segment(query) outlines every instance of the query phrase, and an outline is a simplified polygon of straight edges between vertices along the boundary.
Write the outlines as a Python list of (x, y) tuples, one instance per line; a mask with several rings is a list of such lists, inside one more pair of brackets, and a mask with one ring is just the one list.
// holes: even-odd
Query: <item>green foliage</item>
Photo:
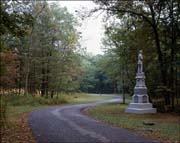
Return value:
[[(99, 6), (99, 10), (105, 10), (107, 13), (107, 20), (105, 26), (105, 36), (103, 42), (106, 52), (104, 59), (101, 64), (105, 72), (110, 78), (110, 79), (115, 81), (118, 80), (118, 88), (122, 89), (126, 92), (132, 92), (134, 85), (134, 79), (136, 71), (137, 65), (137, 56), (140, 49), (142, 49), (144, 58), (143, 61), (144, 67), (144, 71), (146, 75), (146, 84), (148, 88), (148, 93), (152, 99), (155, 95), (160, 97), (163, 96), (165, 105), (170, 105), (171, 103), (171, 108), (174, 109), (174, 98), (178, 99), (179, 90), (177, 84), (179, 81), (178, 71), (178, 67), (173, 63), (178, 63), (179, 59), (179, 50), (178, 50), (180, 38), (179, 25), (180, 25), (178, 16), (180, 11), (179, 2), (178, 0), (172, 1), (164, 0), (166, 1), (120, 1), (116, 0), (114, 1), (94, 0)], [(166, 87), (166, 89), (160, 89), (164, 91), (158, 91), (160, 86)]]
[[(0, 74), (2, 75), (1, 87), (8, 90), (14, 88), (19, 89), (19, 95), (21, 90), (25, 90), (25, 94), (32, 93), (30, 94), (35, 94), (39, 91), (41, 91), (41, 95), (46, 97), (50, 96), (52, 97), (58, 92), (74, 92), (78, 90), (79, 86), (78, 77), (81, 71), (79, 66), (80, 62), (79, 55), (76, 51), (78, 44), (79, 35), (76, 29), (77, 21), (75, 17), (67, 11), (67, 8), (62, 8), (54, 3), (48, 4), (47, 2), (43, 1), (26, 2), (27, 6), (24, 2), (19, 2), (13, 1), (9, 2), (5, 1), (0, 3), (5, 8), (0, 10), (4, 11), (3, 15), (3, 19), (8, 19), (13, 22), (6, 23), (6, 20), (2, 21), (3, 27), (8, 27), (1, 29), (5, 29), (2, 36), (3, 50), (2, 55), (1, 70)], [(19, 31), (23, 36), (18, 36), (14, 30), (14, 29)], [(21, 28), (26, 30), (26, 34), (25, 34), (17, 29)], [(8, 9), (12, 9), (14, 11), (12, 13), (8, 13)], [(7, 28), (12, 26), (13, 30)], [(18, 18), (22, 16), (24, 19)], [(9, 53), (4, 51), (9, 51)]]
[[(48, 91), (55, 92), (72, 92), (78, 89), (77, 81), (74, 79), (77, 78), (79, 71), (79, 67), (78, 69), (79, 60), (75, 51), (78, 40), (78, 36), (75, 27), (76, 23), (76, 19), (72, 16), (74, 15), (69, 14), (66, 8), (61, 8), (55, 4), (49, 5), (45, 3), (46, 6), (39, 17), (34, 25), (34, 30), (32, 34), (32, 39), (35, 43), (32, 43), (32, 51), (31, 51), (33, 59), (30, 72), (30, 77), (35, 76), (35, 80), (30, 78), (30, 82), (36, 82), (36, 89), (41, 86), (42, 95), (48, 94)], [(34, 9), (36, 12), (42, 3), (37, 3)], [(32, 73), (35, 69), (36, 73)], [(29, 63), (31, 60), (29, 57)], [(38, 57), (38, 59), (35, 58)]]
[[(18, 37), (21, 37), (28, 33), (27, 32), (26, 30), (33, 22), (33, 18), (28, 8), (33, 3), (29, 2), (25, 3), (24, 2), (10, 1), (9, 2), (5, 1), (0, 1), (0, 11), (1, 15), (0, 30), (0, 34), (1, 36), (7, 34), (12, 34)], [(21, 7), (21, 11), (19, 11), (19, 6)]]
[(112, 83), (112, 81), (108, 78), (100, 64), (102, 57), (101, 55), (92, 56), (88, 55), (85, 55), (85, 57), (82, 57), (81, 64), (82, 70), (82, 74), (79, 80), (80, 82), (80, 89), (82, 92), (91, 93), (97, 93), (101, 94), (106, 93), (113, 93), (114, 91)]
[(68, 103), (68, 99), (67, 96), (63, 95), (60, 95), (56, 98), (47, 98), (39, 97), (35, 97), (31, 95), (26, 96), (22, 96), (14, 94), (13, 95), (9, 95), (5, 97), (6, 103), (7, 101), (8, 106), (17, 106), (28, 105), (32, 106), (45, 105), (58, 105)]

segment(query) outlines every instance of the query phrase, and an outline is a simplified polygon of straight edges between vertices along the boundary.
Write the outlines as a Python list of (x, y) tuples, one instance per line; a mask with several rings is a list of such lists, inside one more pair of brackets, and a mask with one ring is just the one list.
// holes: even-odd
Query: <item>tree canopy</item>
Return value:
[[(140, 49), (143, 50), (145, 70), (146, 75), (147, 79), (146, 79), (150, 94), (151, 95), (155, 95), (164, 96), (164, 101), (167, 106), (171, 103), (173, 109), (174, 107), (174, 97), (178, 98), (179, 91), (178, 87), (179, 79), (179, 69), (178, 71), (179, 63), (179, 58), (180, 26), (180, 21), (179, 12), (180, 4), (179, 0), (171, 1), (167, 0), (163, 1), (160, 0), (156, 1), (125, 1), (117, 0), (113, 1), (97, 0), (93, 1), (100, 6), (93, 11), (104, 10), (107, 14), (107, 21), (105, 26), (106, 30), (105, 34), (104, 43), (107, 52), (106, 56), (110, 59), (105, 63), (112, 63), (113, 59), (119, 68), (118, 72), (115, 70), (112, 71), (115, 79), (120, 79), (120, 77), (125, 80), (124, 89), (128, 90), (128, 87), (132, 92), (133, 85), (132, 83), (135, 72), (137, 59), (137, 54)], [(116, 73), (121, 73), (123, 74), (116, 75)]]

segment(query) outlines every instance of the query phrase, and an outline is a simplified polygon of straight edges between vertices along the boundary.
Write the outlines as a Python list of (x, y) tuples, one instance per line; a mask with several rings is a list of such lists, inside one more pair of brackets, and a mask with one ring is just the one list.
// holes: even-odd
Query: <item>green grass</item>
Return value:
[[(149, 136), (153, 138), (159, 138), (166, 141), (169, 140), (173, 142), (180, 140), (179, 135), (180, 127), (179, 123), (179, 119), (178, 115), (169, 114), (167, 113), (147, 114), (141, 115), (124, 113), (124, 111), (127, 107), (127, 103), (126, 105), (120, 104), (109, 104), (107, 105), (103, 105), (89, 108), (88, 113), (92, 116), (107, 123), (124, 128), (130, 129)], [(156, 123), (152, 126), (147, 125), (143, 125), (143, 121)], [(149, 129), (153, 131), (154, 132), (145, 131), (145, 129)]]
[(21, 116), (21, 114), (35, 110), (50, 107), (48, 106), (43, 105), (33, 106), (28, 105), (25, 105), (21, 106), (9, 106), (7, 110), (7, 117), (10, 118), (17, 117)]
[(82, 96), (74, 96), (73, 100), (72, 98), (70, 102), (69, 100), (69, 103), (76, 104), (84, 103), (95, 102), (106, 100), (114, 98), (116, 96), (110, 95), (112, 96), (100, 96), (102, 95), (94, 96), (90, 95), (86, 94)]

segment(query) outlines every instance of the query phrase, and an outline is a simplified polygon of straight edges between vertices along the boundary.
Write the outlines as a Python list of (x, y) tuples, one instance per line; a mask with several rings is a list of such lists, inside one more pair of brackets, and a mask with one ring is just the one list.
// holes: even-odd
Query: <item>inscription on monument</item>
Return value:
[(134, 103), (138, 103), (138, 96), (136, 94), (134, 97)]
[(143, 103), (147, 103), (147, 97), (148, 96), (144, 95), (142, 101), (143, 99)]

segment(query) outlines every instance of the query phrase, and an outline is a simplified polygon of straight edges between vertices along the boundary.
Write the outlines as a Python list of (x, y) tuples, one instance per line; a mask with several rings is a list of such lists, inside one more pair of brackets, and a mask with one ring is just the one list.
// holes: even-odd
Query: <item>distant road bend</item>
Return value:
[(150, 139), (137, 135), (134, 133), (125, 129), (120, 128), (111, 126), (86, 116), (81, 113), (81, 110), (87, 107), (100, 105), (101, 104), (106, 104), (115, 102), (119, 102), (121, 100), (119, 96), (117, 98), (100, 102), (83, 104), (75, 105), (71, 105), (56, 107), (52, 107), (45, 109), (37, 110), (32, 112), (29, 117), (29, 123), (32, 130), (34, 136), (38, 143), (122, 143), (126, 142), (133, 143), (148, 143), (157, 142)]

